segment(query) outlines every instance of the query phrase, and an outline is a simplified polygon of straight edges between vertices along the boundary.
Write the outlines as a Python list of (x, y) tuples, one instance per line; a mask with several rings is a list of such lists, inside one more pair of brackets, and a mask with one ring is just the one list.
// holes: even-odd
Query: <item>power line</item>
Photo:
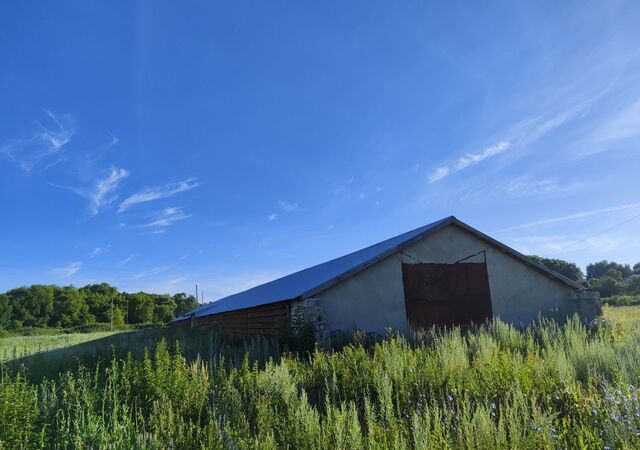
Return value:
[(625, 220), (605, 229), (579, 241), (577, 242), (581, 243), (593, 238), (613, 229), (630, 222), (636, 219), (640, 218), (640, 214), (636, 214), (638, 215), (633, 216), (630, 218)]

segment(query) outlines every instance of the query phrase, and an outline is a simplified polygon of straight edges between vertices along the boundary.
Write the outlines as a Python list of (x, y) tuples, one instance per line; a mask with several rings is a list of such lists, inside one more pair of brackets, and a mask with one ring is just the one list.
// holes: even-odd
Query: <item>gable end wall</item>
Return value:
[[(396, 253), (313, 296), (321, 300), (328, 327), (333, 330), (348, 330), (359, 329), (383, 333), (387, 327), (395, 329), (406, 329), (407, 325), (402, 278), (402, 262), (411, 263), (416, 261), (405, 255), (411, 255), (421, 262), (430, 263), (452, 263), (482, 250), (486, 252), (493, 313), (505, 321), (520, 325), (526, 324), (536, 319), (539, 314), (552, 315), (563, 318), (578, 312), (589, 318), (597, 314), (597, 308), (579, 300), (574, 289), (549, 277), (474, 235), (454, 225), (450, 225), (403, 250), (406, 254)], [(483, 262), (483, 256), (479, 255), (468, 262)]]

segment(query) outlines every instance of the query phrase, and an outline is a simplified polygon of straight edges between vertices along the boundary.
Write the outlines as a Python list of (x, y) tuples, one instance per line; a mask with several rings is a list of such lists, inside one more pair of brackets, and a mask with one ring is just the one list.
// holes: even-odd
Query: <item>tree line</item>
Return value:
[[(38, 285), (15, 288), (0, 295), (0, 329), (13, 330), (48, 327), (67, 328), (90, 325), (98, 323), (112, 323), (117, 326), (127, 324), (165, 323), (198, 307), (198, 302), (194, 296), (181, 293), (173, 295), (140, 292), (134, 293), (120, 292), (114, 287), (106, 283), (87, 285), (78, 289), (74, 286)], [(640, 303), (640, 262), (633, 266), (605, 260), (590, 264), (586, 268), (586, 274), (575, 264), (566, 260), (545, 258), (534, 255), (530, 257), (540, 263), (589, 289), (599, 291), (603, 299), (622, 297), (621, 305), (626, 302)]]
[(135, 293), (120, 292), (114, 287), (106, 283), (87, 285), (83, 287), (47, 285), (35, 285), (16, 288), (0, 294), (0, 329), (17, 330), (28, 328), (45, 327), (66, 328), (90, 325), (98, 323), (112, 323), (116, 325), (152, 323), (165, 323), (197, 307), (198, 303), (194, 296), (180, 293), (174, 295), (139, 292)]
[(590, 290), (599, 291), (603, 299), (619, 296), (625, 296), (640, 297), (640, 262), (632, 266), (628, 264), (622, 264), (612, 261), (604, 260), (587, 265), (585, 274), (580, 267), (573, 263), (562, 259), (553, 259), (545, 258), (533, 255), (531, 258), (540, 263), (574, 281), (581, 284)]

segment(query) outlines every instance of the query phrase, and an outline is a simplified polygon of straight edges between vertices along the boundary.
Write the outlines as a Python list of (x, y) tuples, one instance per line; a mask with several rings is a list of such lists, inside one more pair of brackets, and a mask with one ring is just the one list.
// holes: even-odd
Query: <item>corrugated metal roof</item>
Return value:
[(328, 287), (332, 282), (344, 277), (396, 251), (402, 245), (447, 222), (450, 218), (446, 218), (400, 235), (355, 252), (297, 272), (233, 295), (224, 298), (199, 308), (175, 320), (180, 320), (191, 316), (192, 314), (197, 317), (256, 306), (310, 295), (319, 288)]
[(173, 320), (177, 321), (193, 317), (198, 317), (235, 310), (244, 309), (276, 302), (308, 297), (335, 284), (339, 281), (408, 246), (427, 235), (443, 227), (453, 223), (487, 241), (529, 265), (562, 282), (576, 289), (583, 289), (583, 287), (535, 262), (514, 250), (468, 226), (454, 217), (451, 216), (389, 239), (355, 252), (303, 270), (224, 298), (201, 307)]

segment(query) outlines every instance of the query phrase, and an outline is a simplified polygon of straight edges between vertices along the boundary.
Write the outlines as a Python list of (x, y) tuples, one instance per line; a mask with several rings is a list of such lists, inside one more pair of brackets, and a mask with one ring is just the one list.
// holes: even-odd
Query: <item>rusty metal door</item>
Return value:
[(473, 323), (481, 323), (491, 318), (492, 314), (491, 300), (486, 262), (476, 263), (434, 264), (436, 263), (402, 264), (406, 311), (408, 321), (413, 326), (420, 327), (466, 325)]

